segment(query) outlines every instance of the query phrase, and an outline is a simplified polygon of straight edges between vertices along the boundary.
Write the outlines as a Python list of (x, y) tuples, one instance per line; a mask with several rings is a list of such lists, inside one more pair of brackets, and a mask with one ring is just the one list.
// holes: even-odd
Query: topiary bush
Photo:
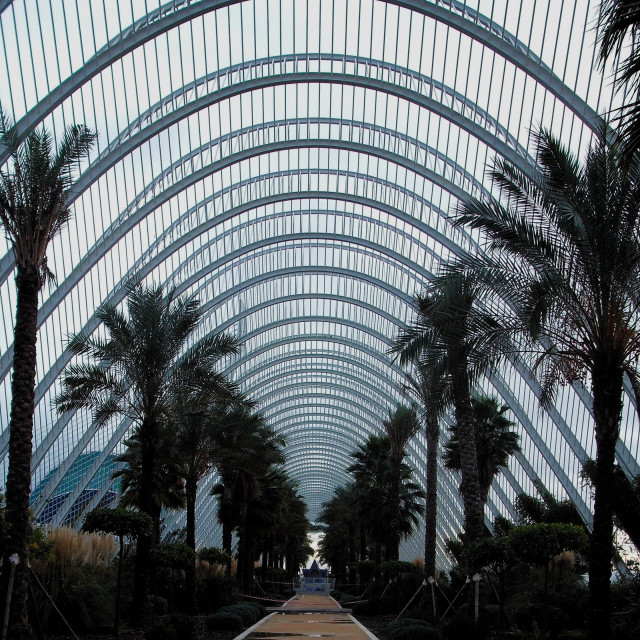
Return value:
[(174, 627), (165, 623), (160, 623), (154, 625), (146, 631), (144, 636), (145, 640), (178, 640), (178, 632)]
[(243, 627), (243, 622), (241, 617), (235, 613), (228, 611), (220, 612), (207, 616), (206, 623), (207, 628), (213, 631), (240, 631)]
[(195, 626), (195, 622), (192, 617), (184, 614), (176, 613), (171, 616), (170, 623), (176, 630), (180, 640), (192, 640)]
[(392, 640), (439, 640), (440, 637), (438, 632), (434, 627), (417, 624), (400, 627), (394, 632), (389, 634), (389, 638)]
[(155, 613), (155, 615), (167, 615), (169, 608), (168, 600), (160, 596), (152, 595), (147, 595), (147, 607), (150, 614), (153, 610)]
[(260, 602), (254, 601), (246, 603), (257, 609), (258, 611), (259, 618), (265, 617), (267, 613), (266, 607)]
[(407, 617), (395, 620), (389, 623), (388, 628), (389, 633), (392, 634), (398, 629), (408, 626), (421, 626), (432, 627), (434, 626), (425, 620), (412, 618)]
[(243, 626), (247, 627), (253, 625), (258, 619), (258, 611), (245, 603), (229, 605), (220, 609), (218, 613), (226, 612), (230, 612), (239, 616), (242, 620)]

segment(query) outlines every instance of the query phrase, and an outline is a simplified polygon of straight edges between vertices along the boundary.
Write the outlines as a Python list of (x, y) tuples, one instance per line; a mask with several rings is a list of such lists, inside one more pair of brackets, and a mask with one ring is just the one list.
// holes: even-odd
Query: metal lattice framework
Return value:
[[(81, 513), (118, 493), (110, 476), (131, 424), (118, 419), (99, 429), (86, 411), (57, 415), (51, 404), (69, 358), (64, 339), (77, 331), (101, 331), (95, 313), (99, 304), (123, 302), (126, 281), (134, 275), (199, 295), (206, 313), (196, 341), (211, 331), (232, 330), (244, 340), (242, 354), (226, 363), (226, 371), (258, 402), (273, 426), (287, 437), (287, 469), (299, 482), (313, 520), (336, 486), (348, 480), (349, 453), (375, 431), (402, 396), (403, 371), (387, 355), (391, 340), (411, 319), (411, 300), (443, 264), (462, 251), (479, 251), (475, 236), (451, 225), (448, 213), (463, 195), (488, 193), (484, 167), (497, 155), (534, 172), (528, 133), (540, 125), (550, 128), (577, 152), (585, 150), (601, 115), (616, 105), (609, 81), (593, 70), (596, 1), (417, 0), (95, 0), (4, 0), (0, 2), (0, 102), (13, 114), (23, 135), (42, 124), (57, 134), (70, 122), (84, 122), (99, 132), (99, 147), (81, 167), (73, 195), (75, 217), (49, 249), (49, 262), (58, 284), (43, 293), (39, 315), (33, 473), (33, 510), (54, 524), (81, 522)], [(514, 516), (514, 498), (539, 479), (560, 496), (570, 497), (589, 523), (592, 499), (578, 477), (581, 461), (595, 454), (589, 392), (579, 385), (564, 388), (549, 411), (539, 409), (540, 384), (523, 363), (515, 359), (480, 385), (510, 406), (523, 447), (493, 484), (486, 510), (487, 521), (500, 514)], [(0, 239), (0, 297), (4, 322), (0, 335), (0, 477), (6, 477), (15, 292), (13, 255), (4, 239)], [(459, 532), (462, 521), (457, 474), (440, 468), (438, 533), (440, 562), (446, 563), (443, 541)], [(627, 400), (617, 460), (629, 474), (639, 472), (639, 436), (631, 397)], [(210, 475), (201, 482), (198, 500), (198, 544), (220, 544)], [(408, 459), (423, 484), (426, 440), (420, 433), (410, 445)], [(421, 556), (421, 530), (403, 545), (403, 557)], [(167, 532), (183, 525), (184, 513), (166, 514)]]

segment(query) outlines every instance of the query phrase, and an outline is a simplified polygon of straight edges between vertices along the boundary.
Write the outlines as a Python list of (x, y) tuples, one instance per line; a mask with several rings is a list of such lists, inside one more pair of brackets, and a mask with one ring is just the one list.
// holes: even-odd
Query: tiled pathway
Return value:
[(281, 611), (274, 612), (236, 638), (236, 640), (303, 640), (307, 639), (364, 640), (377, 640), (374, 635), (364, 628), (349, 614), (342, 611), (339, 604), (327, 594), (304, 594), (295, 597), (283, 606)]

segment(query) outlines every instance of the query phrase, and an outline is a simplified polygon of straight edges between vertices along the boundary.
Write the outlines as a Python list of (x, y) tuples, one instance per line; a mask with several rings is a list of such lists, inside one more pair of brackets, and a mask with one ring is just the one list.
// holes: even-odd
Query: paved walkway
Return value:
[(236, 640), (277, 640), (289, 638), (322, 638), (341, 640), (377, 640), (375, 636), (363, 627), (350, 614), (343, 611), (338, 603), (327, 594), (303, 594), (296, 596), (284, 605), (280, 611), (274, 612), (236, 638)]

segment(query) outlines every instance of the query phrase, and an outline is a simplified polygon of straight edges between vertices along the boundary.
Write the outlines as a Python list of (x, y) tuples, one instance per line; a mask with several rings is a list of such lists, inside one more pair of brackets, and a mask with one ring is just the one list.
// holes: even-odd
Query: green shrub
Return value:
[(577, 629), (572, 630), (561, 631), (557, 637), (557, 640), (583, 640), (587, 637), (585, 631)]
[(407, 610), (405, 619), (413, 619), (421, 621), (430, 621), (429, 614), (429, 610), (418, 607)]
[(384, 574), (390, 578), (397, 577), (405, 573), (412, 574), (418, 572), (418, 567), (412, 563), (405, 561), (387, 561), (380, 564), (380, 569)]
[(152, 595), (147, 595), (147, 605), (149, 612), (155, 611), (155, 615), (167, 615), (169, 608), (168, 600), (160, 596)]
[(174, 627), (165, 623), (159, 623), (161, 624), (156, 624), (146, 631), (144, 636), (146, 640), (178, 640), (178, 632)]
[(211, 547), (204, 547), (197, 552), (198, 558), (211, 564), (216, 564), (225, 565), (226, 563), (231, 561), (231, 557), (219, 548)]
[(358, 600), (359, 599), (355, 596), (347, 593), (341, 593), (339, 601), (336, 597), (336, 600), (342, 604), (346, 604), (346, 603)]
[(238, 615), (229, 611), (224, 611), (207, 616), (206, 623), (207, 628), (213, 631), (240, 631), (243, 627), (243, 623), (242, 618)]
[(258, 619), (258, 611), (245, 603), (229, 605), (220, 609), (218, 613), (230, 612), (239, 616), (242, 620), (243, 626), (247, 627), (253, 625)]
[(439, 640), (439, 636), (438, 632), (434, 627), (420, 624), (414, 624), (401, 627), (389, 635), (391, 640)]
[(195, 626), (195, 622), (192, 617), (184, 614), (176, 613), (171, 616), (170, 623), (176, 630), (180, 640), (192, 640)]
[(392, 634), (398, 629), (408, 626), (419, 626), (432, 627), (434, 626), (425, 620), (410, 618), (407, 617), (392, 621), (388, 626), (389, 633)]
[(488, 636), (488, 632), (481, 618), (476, 625), (472, 617), (460, 613), (456, 613), (449, 617), (442, 629), (442, 636), (448, 640), (482, 640)]
[(263, 618), (266, 614), (266, 610), (265, 606), (261, 603), (256, 601), (250, 601), (248, 602), (242, 602), (242, 604), (249, 606), (253, 608), (257, 611), (258, 619)]

